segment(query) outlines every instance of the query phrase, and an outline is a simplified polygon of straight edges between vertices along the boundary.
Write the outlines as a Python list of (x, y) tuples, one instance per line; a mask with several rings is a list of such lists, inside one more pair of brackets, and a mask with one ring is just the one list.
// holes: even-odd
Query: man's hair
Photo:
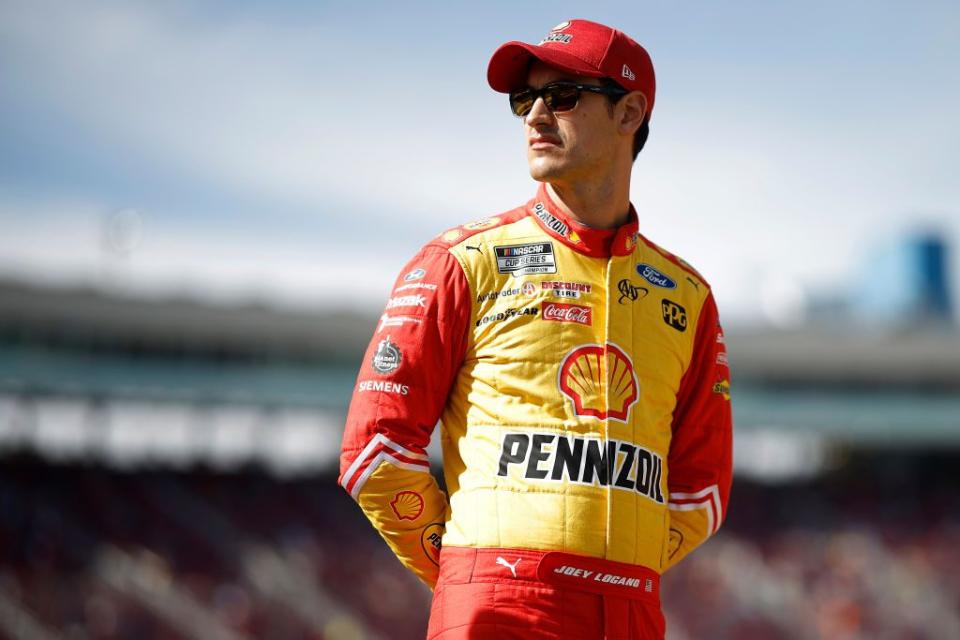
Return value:
[[(632, 151), (633, 159), (635, 160), (647, 141), (649, 133), (649, 114), (646, 114), (643, 122), (636, 132), (633, 143)], [(600, 78), (601, 85), (612, 88), (618, 88), (627, 91), (624, 87), (617, 82), (609, 78)], [(608, 96), (608, 106), (612, 116), (613, 105), (623, 96)]]

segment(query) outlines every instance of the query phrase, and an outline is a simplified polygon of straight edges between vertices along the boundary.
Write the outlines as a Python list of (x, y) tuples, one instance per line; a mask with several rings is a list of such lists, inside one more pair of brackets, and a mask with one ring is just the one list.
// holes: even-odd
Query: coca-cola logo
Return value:
[(579, 305), (549, 302), (541, 304), (542, 310), (542, 318), (547, 321), (566, 322), (570, 322), (585, 325), (592, 325), (592, 308)]

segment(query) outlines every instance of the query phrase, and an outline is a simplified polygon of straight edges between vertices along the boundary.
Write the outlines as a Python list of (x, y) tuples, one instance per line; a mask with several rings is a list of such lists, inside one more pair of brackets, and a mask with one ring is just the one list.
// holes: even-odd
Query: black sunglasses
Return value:
[(547, 108), (552, 112), (563, 112), (572, 110), (577, 106), (582, 90), (614, 97), (618, 99), (627, 94), (626, 90), (618, 87), (591, 85), (560, 81), (550, 83), (539, 89), (529, 88), (509, 93), (509, 101), (512, 112), (519, 117), (525, 117), (531, 110), (538, 97), (542, 97)]

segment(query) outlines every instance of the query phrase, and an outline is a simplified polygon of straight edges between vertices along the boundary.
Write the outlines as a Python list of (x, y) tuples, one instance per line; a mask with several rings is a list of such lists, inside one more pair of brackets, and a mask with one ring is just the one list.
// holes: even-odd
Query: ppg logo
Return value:
[(687, 326), (687, 317), (685, 309), (681, 306), (667, 299), (662, 299), (661, 305), (664, 322), (680, 332), (684, 332)]

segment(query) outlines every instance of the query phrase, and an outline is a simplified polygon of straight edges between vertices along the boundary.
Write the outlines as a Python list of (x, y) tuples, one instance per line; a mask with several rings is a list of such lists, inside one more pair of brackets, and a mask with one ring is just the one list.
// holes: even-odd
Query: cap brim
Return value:
[(511, 41), (499, 47), (492, 56), (487, 70), (488, 84), (497, 92), (508, 93), (526, 85), (527, 76), (530, 60), (536, 59), (550, 66), (575, 75), (582, 75), (590, 77), (602, 77), (602, 73), (579, 58), (556, 48), (548, 48), (517, 41)]

